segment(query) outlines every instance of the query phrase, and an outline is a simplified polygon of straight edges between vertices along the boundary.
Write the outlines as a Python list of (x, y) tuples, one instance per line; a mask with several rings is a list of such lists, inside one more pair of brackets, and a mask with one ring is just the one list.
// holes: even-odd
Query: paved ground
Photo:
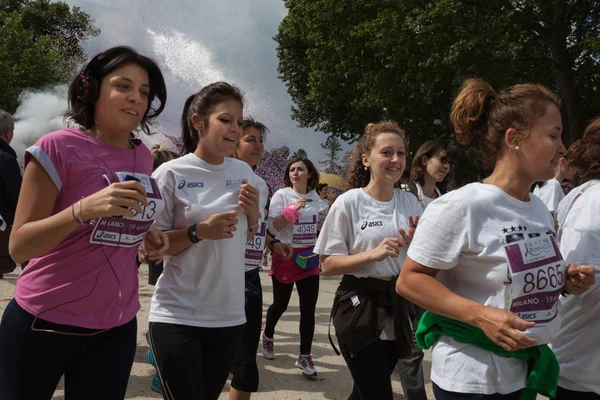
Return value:
[[(318, 372), (318, 379), (308, 379), (302, 376), (301, 371), (294, 366), (299, 346), (299, 335), (298, 330), (299, 312), (297, 295), (293, 295), (288, 309), (277, 326), (275, 350), (277, 357), (272, 361), (264, 360), (260, 354), (258, 360), (261, 381), (258, 393), (252, 397), (257, 400), (293, 399), (312, 400), (346, 400), (351, 391), (352, 381), (342, 357), (335, 354), (330, 345), (327, 336), (329, 314), (339, 278), (322, 278), (316, 316), (316, 329), (313, 350), (313, 359)], [(147, 269), (144, 265), (140, 270), (140, 296), (142, 307), (138, 315), (139, 327), (137, 355), (129, 383), (126, 399), (161, 399), (159, 395), (149, 390), (154, 369), (147, 362), (146, 354), (149, 348), (144, 337), (146, 330), (149, 305), (153, 290), (152, 286), (147, 285)], [(17, 273), (13, 273), (0, 280), (0, 314), (12, 297)], [(264, 313), (272, 301), (272, 282), (265, 271), (261, 275), (264, 293)], [(429, 377), (431, 355), (427, 352), (424, 366), (429, 398), (433, 399)], [(404, 399), (398, 377), (393, 376), (393, 385), (396, 399)], [(64, 400), (63, 391), (59, 388), (52, 399)], [(227, 384), (219, 400), (228, 399), (229, 384)], [(99, 377), (98, 384), (110, 384)]]

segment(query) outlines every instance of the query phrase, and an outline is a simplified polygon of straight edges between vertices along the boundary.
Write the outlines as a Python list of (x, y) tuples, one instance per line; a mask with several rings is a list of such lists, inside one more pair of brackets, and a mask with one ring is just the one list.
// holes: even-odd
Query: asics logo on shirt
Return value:
[(365, 221), (361, 227), (361, 230), (363, 230), (367, 228), (368, 227), (379, 227), (383, 226), (383, 221), (370, 221), (372, 222)]
[(180, 190), (184, 188), (184, 187), (191, 188), (203, 188), (204, 186), (204, 182), (187, 182), (184, 180), (183, 180), (179, 183), (178, 188)]

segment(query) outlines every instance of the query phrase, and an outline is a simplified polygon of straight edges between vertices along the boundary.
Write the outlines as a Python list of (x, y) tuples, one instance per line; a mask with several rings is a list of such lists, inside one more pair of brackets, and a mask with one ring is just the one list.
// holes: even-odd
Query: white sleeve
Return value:
[(596, 282), (589, 290), (582, 294), (577, 296), (581, 303), (582, 307), (586, 304), (593, 306), (600, 301), (600, 251), (597, 249), (600, 242), (600, 201), (595, 201), (590, 204), (583, 204), (583, 207), (574, 206), (568, 213), (562, 233), (560, 249), (567, 265), (572, 263), (582, 265), (589, 265), (594, 267)]
[(440, 198), (428, 206), (420, 219), (413, 239), (408, 250), (407, 256), (418, 263), (425, 266), (438, 269), (451, 269), (457, 265), (460, 255), (468, 246), (467, 227), (470, 225), (466, 211), (456, 202), (452, 202), (447, 198)]
[(164, 209), (155, 222), (154, 226), (158, 229), (164, 231), (174, 230), (175, 212), (175, 182), (173, 174), (166, 168), (159, 168), (151, 175), (156, 181), (165, 205)]
[(554, 184), (551, 196), (552, 196), (552, 208), (550, 211), (554, 213), (558, 210), (558, 206), (561, 200), (565, 197), (562, 188), (561, 184), (558, 182)]
[(276, 218), (282, 215), (283, 209), (285, 205), (285, 201), (282, 190), (277, 191), (272, 197), (269, 208), (268, 223), (268, 227), (269, 231), (275, 233), (279, 233), (279, 231), (275, 228), (273, 223)]
[(551, 213), (556, 213), (558, 205), (560, 201), (564, 196), (563, 192), (559, 182), (554, 179), (545, 183), (542, 187), (538, 195), (547, 207)]
[(344, 202), (339, 199), (331, 208), (325, 220), (314, 248), (314, 252), (321, 255), (348, 255), (350, 250), (351, 244), (349, 243), (351, 234), (352, 224), (348, 209), (344, 206)]

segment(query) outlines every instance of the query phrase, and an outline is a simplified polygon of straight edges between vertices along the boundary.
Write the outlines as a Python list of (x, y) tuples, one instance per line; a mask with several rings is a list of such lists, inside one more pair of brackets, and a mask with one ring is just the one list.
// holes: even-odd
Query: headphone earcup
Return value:
[(77, 77), (75, 89), (76, 93), (76, 97), (80, 100), (85, 103), (87, 98), (89, 94), (89, 85), (88, 78), (82, 73)]
[(81, 74), (77, 77), (76, 88), (76, 94), (77, 98), (85, 104), (89, 104), (93, 103), (98, 99), (99, 95), (99, 88), (96, 79), (92, 77)]

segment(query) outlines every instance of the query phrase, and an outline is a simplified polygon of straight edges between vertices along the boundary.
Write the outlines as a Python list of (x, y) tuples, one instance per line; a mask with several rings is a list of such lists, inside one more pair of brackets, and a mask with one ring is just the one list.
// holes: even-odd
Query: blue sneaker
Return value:
[(154, 374), (151, 385), (151, 390), (157, 393), (162, 393), (160, 381), (158, 378), (157, 374)]
[(155, 361), (152, 350), (149, 350), (148, 353), (148, 360), (151, 365), (156, 366), (155, 363)]

